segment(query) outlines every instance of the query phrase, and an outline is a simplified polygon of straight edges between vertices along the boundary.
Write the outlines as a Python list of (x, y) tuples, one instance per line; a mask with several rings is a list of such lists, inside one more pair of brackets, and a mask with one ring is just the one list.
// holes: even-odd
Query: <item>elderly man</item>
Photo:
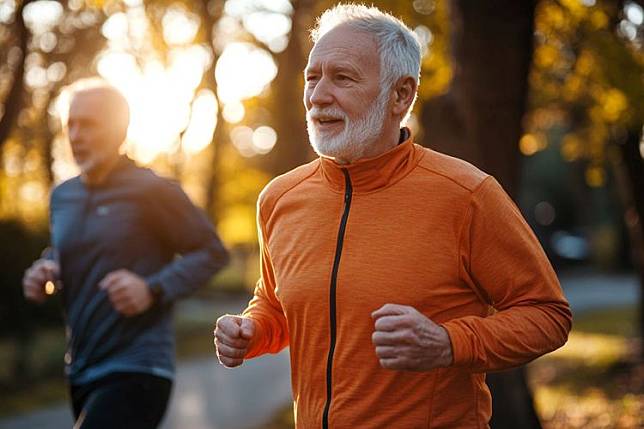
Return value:
[(491, 397), (485, 383), (485, 372), (517, 366), (564, 345), (571, 325), (571, 313), (550, 264), (522, 216), (495, 179), (463, 161), (414, 145), (409, 129), (400, 127), (415, 101), (419, 78), (420, 47), (413, 33), (400, 21), (371, 7), (343, 5), (324, 12), (313, 32), (314, 45), (306, 68), (304, 96), (310, 141), (320, 158), (273, 180), (261, 194), (258, 205), (258, 225), (261, 247), (261, 277), (252, 300), (241, 316), (224, 316), (218, 320), (214, 339), (220, 363), (233, 368), (244, 360), (290, 346), (296, 424), (298, 428), (486, 428), (491, 415)]
[(71, 101), (67, 125), (73, 155), (80, 169), (80, 175), (59, 185), (52, 191), (50, 208), (51, 212), (52, 249), (46, 257), (35, 262), (25, 273), (23, 287), (26, 299), (41, 302), (58, 287), (62, 292), (68, 344), (65, 362), (77, 428), (155, 428), (160, 421), (168, 403), (174, 371), (174, 337), (171, 316), (173, 303), (210, 279), (227, 261), (227, 253), (207, 219), (189, 200), (179, 186), (135, 164), (119, 152), (128, 128), (129, 114), (127, 102), (117, 90), (103, 82), (90, 80), (77, 83)]

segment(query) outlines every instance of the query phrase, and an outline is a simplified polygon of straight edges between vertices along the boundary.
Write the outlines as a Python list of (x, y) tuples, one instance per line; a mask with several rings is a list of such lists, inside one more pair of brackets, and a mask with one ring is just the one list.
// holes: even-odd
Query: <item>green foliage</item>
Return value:
[[(641, 78), (644, 68), (644, 53), (637, 46), (618, 34), (616, 25), (622, 13), (613, 2), (599, 2), (592, 6), (584, 6), (581, 2), (570, 0), (541, 0), (537, 6), (535, 27), (536, 41), (533, 66), (530, 77), (531, 89), (531, 112), (528, 116), (527, 130), (543, 140), (544, 133), (555, 124), (569, 129), (567, 135), (559, 141), (562, 157), (568, 161), (584, 159), (589, 161), (586, 174), (586, 182), (591, 186), (600, 186), (605, 184), (603, 169), (608, 160), (607, 146), (615, 136), (627, 130), (640, 131), (644, 117), (644, 82)], [(522, 146), (523, 153), (531, 154), (545, 146), (537, 144), (534, 151)]]

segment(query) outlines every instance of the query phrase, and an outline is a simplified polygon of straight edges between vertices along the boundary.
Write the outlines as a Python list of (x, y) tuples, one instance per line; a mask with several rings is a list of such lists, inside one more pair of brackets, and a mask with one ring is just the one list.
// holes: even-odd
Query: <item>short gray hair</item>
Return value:
[[(416, 34), (399, 19), (374, 7), (370, 7), (360, 4), (340, 4), (325, 11), (317, 20), (317, 24), (311, 31), (311, 39), (315, 43), (325, 34), (334, 28), (345, 23), (357, 30), (364, 31), (374, 36), (378, 45), (380, 60), (380, 84), (383, 89), (390, 89), (399, 78), (406, 76), (412, 77), (418, 85), (420, 80), (421, 46)], [(413, 102), (409, 110), (413, 108)]]

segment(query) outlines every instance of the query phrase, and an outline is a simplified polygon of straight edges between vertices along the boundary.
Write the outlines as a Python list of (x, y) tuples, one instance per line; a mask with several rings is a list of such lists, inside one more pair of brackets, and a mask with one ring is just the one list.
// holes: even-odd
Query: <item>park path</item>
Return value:
[[(291, 401), (288, 354), (286, 350), (281, 353), (247, 361), (242, 367), (230, 370), (218, 365), (214, 356), (185, 360), (178, 363), (176, 381), (170, 407), (161, 429), (257, 429)], [(559, 277), (574, 314), (601, 308), (621, 306), (638, 302), (640, 291), (636, 276), (632, 274), (602, 274), (590, 271), (563, 272)], [(71, 428), (72, 421), (68, 406), (62, 402), (57, 405), (15, 417), (0, 419), (0, 429), (28, 429)], [(204, 312), (211, 313), (214, 321), (218, 314), (238, 312), (243, 306), (243, 298), (220, 301), (213, 308), (213, 303), (186, 302), (184, 310), (198, 317)]]
[[(292, 401), (288, 350), (284, 350), (280, 354), (263, 356), (262, 358), (246, 361), (240, 368), (228, 369), (218, 364), (215, 355), (178, 361), (175, 381), (170, 406), (160, 429), (258, 429), (276, 413)], [(0, 429), (56, 429), (71, 428), (73, 424), (71, 412), (66, 402), (62, 402), (45, 408), (21, 415), (0, 419)], [(195, 300), (181, 302), (177, 310), (197, 319), (207, 318), (213, 321), (220, 315), (226, 313), (238, 313), (246, 305), (247, 297), (234, 297), (213, 302), (202, 302)]]
[(618, 307), (630, 304), (638, 304), (640, 297), (640, 288), (637, 276), (633, 273), (599, 273), (589, 270), (577, 270), (560, 273), (559, 278), (574, 315), (586, 311), (604, 308)]

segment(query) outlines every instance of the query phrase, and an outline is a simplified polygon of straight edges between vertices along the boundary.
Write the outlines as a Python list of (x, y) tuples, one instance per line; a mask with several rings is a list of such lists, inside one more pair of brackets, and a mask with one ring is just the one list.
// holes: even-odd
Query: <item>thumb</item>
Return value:
[(255, 321), (249, 318), (245, 317), (241, 319), (241, 331), (240, 333), (242, 337), (243, 338), (247, 340), (251, 340), (254, 335), (255, 331)]

